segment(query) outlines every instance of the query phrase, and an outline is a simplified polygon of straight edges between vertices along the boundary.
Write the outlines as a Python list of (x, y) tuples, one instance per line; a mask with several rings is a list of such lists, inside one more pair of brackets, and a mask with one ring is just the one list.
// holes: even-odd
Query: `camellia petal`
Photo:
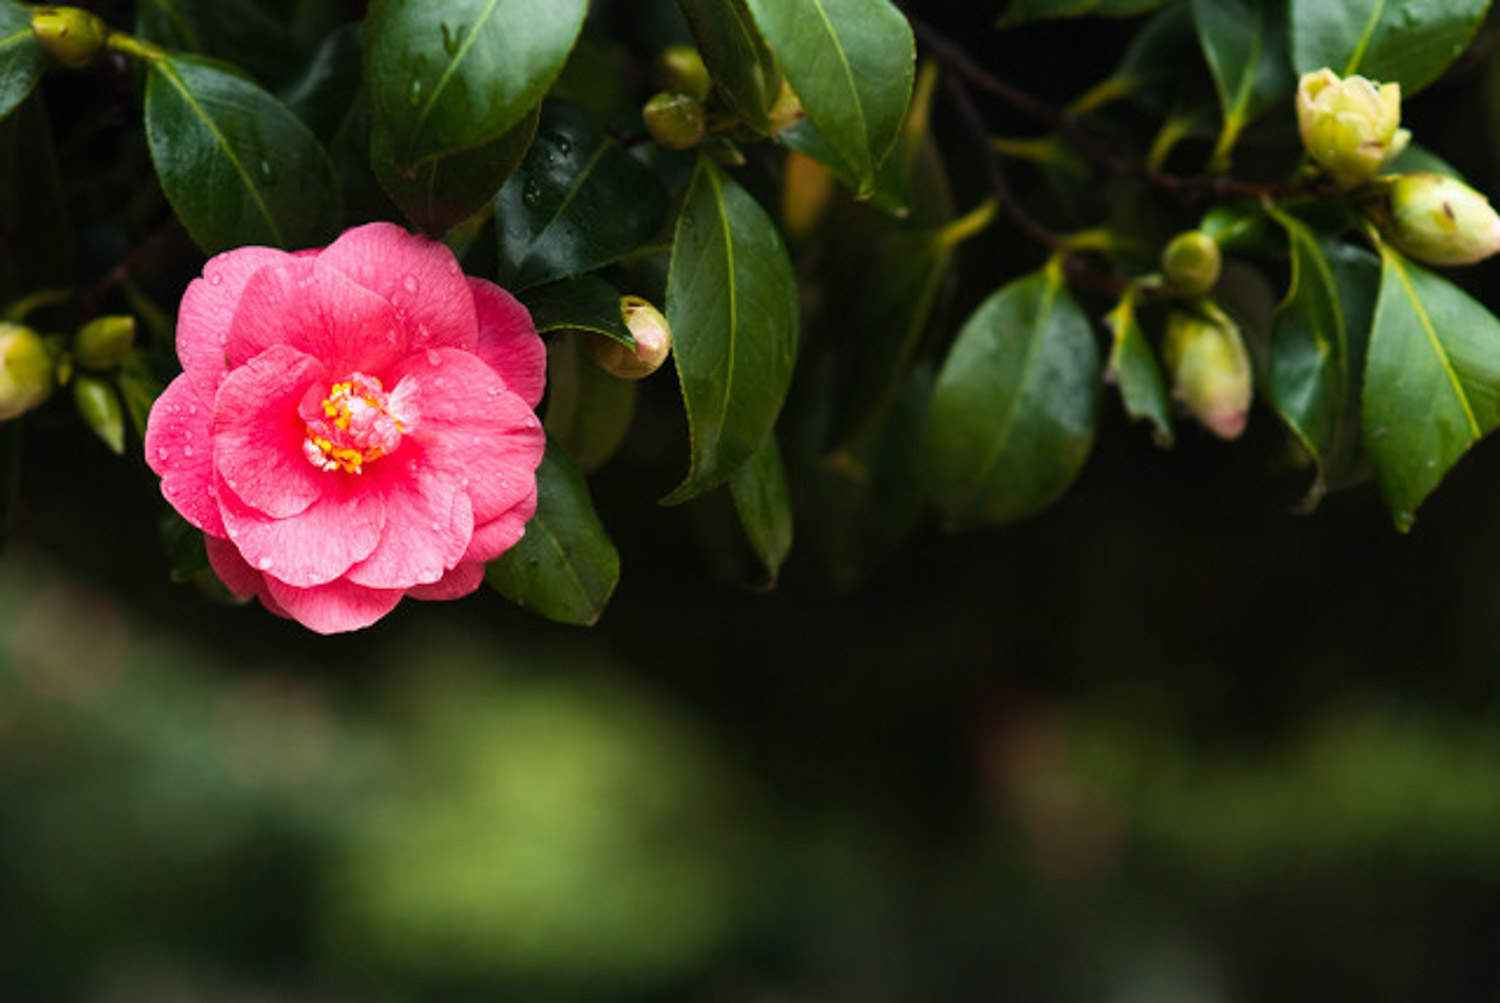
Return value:
[(475, 591), (483, 581), (485, 568), (482, 562), (464, 562), (447, 572), (442, 579), (433, 584), (415, 586), (407, 590), (407, 596), (423, 600), (444, 600), (460, 598)]
[(243, 503), (273, 518), (287, 518), (305, 510), (322, 495), (329, 482), (325, 473), (310, 464), (302, 451), (307, 429), (296, 407), (310, 386), (327, 382), (325, 367), (316, 359), (284, 345), (276, 345), (232, 372), (221, 384), (214, 402), (213, 437), (213, 463), (224, 482)]
[(332, 474), (330, 488), (305, 511), (289, 518), (273, 519), (239, 502), (227, 488), (220, 489), (221, 507), (229, 537), (249, 564), (269, 576), (299, 587), (318, 585), (337, 579), (357, 563), (368, 557), (378, 544), (384, 524), (384, 499), (379, 493), (361, 490), (357, 475)]
[(545, 385), (545, 347), (536, 331), (529, 311), (509, 292), (485, 280), (470, 278), (469, 282), (478, 316), (478, 343), (476, 354), (501, 376), (508, 388), (534, 409), (541, 399)]
[(474, 529), (469, 547), (463, 557), (464, 561), (487, 562), (498, 557), (521, 539), (525, 533), (527, 523), (535, 513), (537, 505), (537, 494), (534, 483), (529, 494), (504, 514)]
[(205, 548), (211, 568), (229, 591), (240, 598), (251, 598), (265, 592), (264, 576), (249, 565), (232, 542), (221, 538), (205, 538)]
[(341, 580), (314, 587), (298, 588), (269, 577), (267, 582), (270, 598), (282, 607), (290, 617), (318, 633), (329, 634), (359, 629), (371, 625), (392, 610), (398, 604), (404, 593), (399, 590), (370, 589)]
[(292, 261), (294, 256), (272, 248), (248, 246), (221, 253), (204, 264), (203, 277), (189, 283), (178, 310), (176, 329), (176, 348), (185, 373), (205, 403), (211, 403), (218, 384), (227, 372), (226, 345), (234, 315), (249, 280), (263, 268)]
[[(437, 581), (460, 560), (468, 546), (473, 530), (473, 511), (467, 494), (446, 476), (387, 477), (379, 489), (384, 496), (385, 526), (379, 543), (370, 556), (349, 570), (347, 580), (363, 586), (379, 588), (403, 588), (415, 584), (430, 584)], [(422, 462), (414, 458), (403, 462), (411, 464)]]
[(185, 520), (211, 536), (222, 538), (226, 533), (213, 487), (214, 473), (211, 437), (212, 413), (209, 406), (195, 390), (190, 376), (184, 373), (173, 380), (152, 406), (145, 439), (145, 450), (148, 466), (162, 477), (161, 492)]

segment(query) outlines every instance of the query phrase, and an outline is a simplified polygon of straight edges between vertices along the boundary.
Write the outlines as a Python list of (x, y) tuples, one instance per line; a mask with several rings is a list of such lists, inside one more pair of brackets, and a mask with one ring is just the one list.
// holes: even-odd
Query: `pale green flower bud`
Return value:
[(1206, 301), (1200, 304), (1202, 315), (1177, 310), (1169, 315), (1162, 355), (1171, 376), (1173, 397), (1181, 402), (1197, 421), (1217, 437), (1227, 440), (1237, 439), (1244, 432), (1252, 397), (1252, 375), (1250, 361), (1237, 325), (1216, 307)]
[(103, 49), (109, 33), (107, 24), (94, 14), (74, 7), (39, 7), (32, 10), (31, 19), (32, 32), (41, 45), (62, 65), (71, 69), (80, 69), (89, 66)]
[(133, 345), (136, 329), (135, 317), (127, 315), (108, 315), (96, 318), (80, 328), (74, 340), (73, 355), (78, 364), (87, 369), (105, 371), (116, 368), (124, 361)]
[(1404, 149), (1411, 135), (1400, 128), (1400, 87), (1398, 83), (1379, 84), (1357, 75), (1342, 79), (1327, 68), (1301, 76), (1296, 101), (1299, 129), (1307, 153), (1343, 188), (1354, 188), (1372, 179), (1384, 164)]
[(1169, 288), (1174, 293), (1185, 296), (1200, 296), (1212, 289), (1219, 279), (1222, 263), (1219, 247), (1214, 239), (1201, 231), (1193, 230), (1180, 233), (1169, 242), (1162, 255), (1162, 269)]
[(701, 102), (707, 98), (712, 86), (711, 77), (698, 50), (691, 45), (672, 45), (663, 50), (659, 58), (658, 67), (662, 82), (668, 91), (689, 95)]
[(637, 296), (626, 296), (621, 299), (622, 314), (636, 345), (634, 352), (619, 341), (602, 336), (591, 337), (588, 342), (592, 358), (600, 368), (619, 379), (628, 380), (639, 380), (655, 372), (666, 360), (672, 344), (671, 330), (665, 317), (649, 302)]
[(1386, 236), (1395, 247), (1417, 260), (1440, 266), (1472, 264), (1490, 256), (1500, 249), (1500, 218), (1484, 196), (1457, 179), (1435, 174), (1416, 173), (1382, 179), (1388, 196), (1388, 211), (1381, 219)]
[(15, 324), (0, 322), (0, 421), (14, 418), (44, 402), (55, 387), (54, 361), (41, 337), (34, 330)]
[(117, 455), (124, 453), (124, 411), (117, 392), (107, 380), (80, 374), (72, 380), (76, 412), (97, 436)]
[(671, 149), (684, 150), (694, 148), (703, 141), (707, 131), (706, 118), (702, 104), (695, 98), (687, 94), (662, 92), (652, 97), (643, 108), (642, 117), (647, 130), (655, 141)]

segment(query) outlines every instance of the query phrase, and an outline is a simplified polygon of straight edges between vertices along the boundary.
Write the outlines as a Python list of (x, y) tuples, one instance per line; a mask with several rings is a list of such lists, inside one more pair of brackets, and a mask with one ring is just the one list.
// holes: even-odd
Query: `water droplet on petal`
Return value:
[(257, 567), (263, 571), (271, 569), (273, 566), (273, 560), (268, 556), (262, 556), (257, 562)]
[(191, 457), (193, 454), (193, 447), (189, 444), (185, 444), (183, 448), (183, 455), (186, 457)]
[(223, 280), (223, 275), (219, 272), (215, 271), (207, 275), (207, 279), (210, 284), (214, 286), (218, 286), (222, 284)]
[(440, 364), (442, 357), (440, 353), (435, 349), (429, 349), (426, 354), (426, 358), (429, 365), (436, 366)]
[(418, 278), (415, 275), (409, 274), (402, 279), (402, 285), (407, 293), (414, 294), (418, 292), (420, 285)]
[(160, 447), (157, 451), (157, 457), (159, 461), (166, 461), (170, 455), (170, 451), (165, 447)]

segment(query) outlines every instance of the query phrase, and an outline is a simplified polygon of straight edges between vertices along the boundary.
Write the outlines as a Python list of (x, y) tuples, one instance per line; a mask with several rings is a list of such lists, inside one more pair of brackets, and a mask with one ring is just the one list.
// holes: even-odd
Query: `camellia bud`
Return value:
[(659, 58), (658, 65), (663, 84), (668, 91), (688, 95), (701, 102), (707, 98), (712, 86), (711, 77), (698, 50), (691, 45), (672, 45), (663, 50)]
[(1388, 212), (1380, 213), (1383, 230), (1392, 244), (1408, 255), (1426, 263), (1442, 266), (1473, 264), (1500, 250), (1500, 218), (1484, 196), (1457, 179), (1435, 174), (1415, 173), (1382, 179), (1388, 200)]
[(1250, 362), (1237, 325), (1213, 305), (1205, 301), (1199, 305), (1206, 313), (1202, 315), (1174, 310), (1168, 319), (1163, 349), (1164, 360), (1172, 378), (1173, 394), (1201, 424), (1217, 437), (1227, 440), (1237, 439), (1244, 432), (1252, 395), (1252, 376)]
[(1354, 188), (1373, 178), (1380, 168), (1404, 149), (1411, 135), (1400, 128), (1400, 87), (1398, 83), (1379, 84), (1357, 75), (1342, 79), (1327, 68), (1301, 76), (1296, 101), (1299, 129), (1307, 153), (1343, 188)]
[(38, 7), (33, 9), (31, 16), (32, 32), (38, 41), (61, 65), (73, 69), (79, 69), (89, 66), (103, 48), (109, 32), (107, 24), (96, 15), (75, 7)]
[(665, 317), (649, 302), (639, 297), (627, 296), (621, 298), (621, 309), (627, 326), (636, 343), (635, 351), (618, 341), (602, 336), (591, 337), (588, 342), (592, 358), (600, 368), (619, 379), (639, 380), (656, 371), (665, 362), (671, 347), (671, 330)]
[(1222, 263), (1218, 242), (1201, 231), (1193, 230), (1180, 233), (1170, 241), (1164, 250), (1162, 258), (1162, 269), (1169, 288), (1174, 293), (1185, 296), (1200, 296), (1208, 292), (1218, 281)]
[(72, 381), (76, 411), (84, 421), (115, 454), (124, 454), (124, 413), (119, 397), (114, 387), (107, 381), (94, 376), (78, 375)]
[(99, 371), (106, 371), (116, 368), (125, 360), (134, 342), (136, 327), (135, 317), (127, 315), (110, 315), (96, 318), (79, 329), (75, 338), (73, 349), (74, 359), (84, 368)]
[(655, 141), (666, 147), (677, 150), (691, 149), (702, 142), (706, 133), (706, 118), (702, 104), (695, 98), (687, 94), (662, 92), (652, 97), (643, 108), (642, 117), (647, 130)]
[(12, 419), (40, 404), (51, 394), (55, 384), (54, 362), (41, 337), (30, 328), (0, 321), (0, 420)]

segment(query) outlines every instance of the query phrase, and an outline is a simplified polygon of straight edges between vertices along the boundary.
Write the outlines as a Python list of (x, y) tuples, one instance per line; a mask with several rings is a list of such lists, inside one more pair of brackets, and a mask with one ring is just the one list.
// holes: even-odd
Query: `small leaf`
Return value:
[(619, 555), (595, 513), (586, 482), (573, 460), (551, 441), (538, 472), (538, 507), (521, 541), (488, 566), (486, 577), (490, 586), (513, 601), (557, 622), (583, 626), (595, 624), (607, 604), (619, 579)]
[(46, 55), (32, 32), (30, 12), (28, 8), (11, 0), (0, 0), (0, 119), (6, 117), (28, 97), (40, 79), (46, 64)]
[(1287, 56), (1287, 33), (1284, 4), (1278, 0), (1192, 0), (1192, 10), (1199, 41), (1215, 81), (1222, 115), (1222, 129), (1210, 169), (1219, 170), (1227, 168), (1229, 151), (1246, 124), (1292, 93), (1297, 83)]
[(520, 289), (600, 268), (655, 238), (666, 214), (666, 196), (652, 171), (606, 135), (581, 108), (561, 102), (548, 102), (543, 109), (535, 140), (522, 163), (496, 197), (495, 208), (501, 263), (500, 282), (508, 288)]
[(787, 253), (777, 229), (758, 203), (707, 159), (700, 159), (681, 210), (672, 252), (667, 291), (667, 314), (674, 338), (674, 353), (686, 409), (691, 443), (690, 469), (685, 479), (662, 503), (675, 505), (725, 481), (759, 449), (776, 421), (789, 386), (795, 361), (798, 330), (798, 290)]
[(1077, 477), (1091, 450), (1097, 422), (1099, 371), (1098, 349), (1087, 318), (1067, 290), (1056, 262), (1036, 274), (1011, 282), (982, 303), (961, 330), (938, 376), (928, 434), (936, 505), (949, 526), (1010, 523), (1036, 513), (1058, 499)]
[(579, 331), (565, 331), (548, 342), (547, 408), (544, 423), (548, 436), (573, 457), (584, 474), (601, 468), (614, 454), (626, 436), (635, 413), (638, 391), (637, 382), (618, 379), (601, 370), (590, 358), (585, 339), (597, 336)]
[(773, 587), (778, 579), (780, 568), (791, 548), (793, 537), (793, 520), (785, 467), (776, 438), (772, 433), (752, 458), (731, 477), (729, 484), (734, 506), (753, 549), (768, 573), (768, 587)]
[(365, 21), (366, 67), (376, 130), (388, 133), (397, 166), (403, 169), (421, 165), (425, 160), (486, 145), (513, 128), (541, 99), (561, 71), (580, 32), (588, 0), (548, 0), (544, 3), (502, 2), (498, 0), (374, 0)]
[(333, 136), (359, 97), (362, 74), (361, 32), (359, 23), (350, 23), (331, 32), (314, 51), (298, 76), (286, 85), (280, 96), (283, 101), (316, 135), (325, 140)]
[(621, 294), (610, 283), (593, 274), (577, 277), (521, 291), (519, 297), (531, 312), (534, 325), (539, 334), (570, 330), (586, 331), (612, 338), (631, 348), (635, 348), (635, 341), (625, 324), (621, 304)]
[(384, 191), (415, 226), (432, 236), (439, 237), (488, 206), (506, 180), (515, 170), (531, 145), (536, 132), (540, 111), (538, 107), (495, 141), (474, 149), (430, 159), (416, 167), (403, 170), (397, 168), (389, 136), (378, 130), (372, 135), (371, 166)]
[(1292, 59), (1299, 74), (1327, 67), (1344, 77), (1357, 73), (1380, 82), (1400, 82), (1404, 97), (1410, 97), (1438, 77), (1464, 51), (1484, 18), (1490, 0), (1289, 0)]
[(698, 48), (714, 82), (717, 95), (752, 128), (763, 133), (770, 130), (769, 112), (776, 100), (781, 86), (781, 73), (772, 54), (757, 28), (744, 0), (678, 0), (678, 4), (691, 29)]
[(283, 21), (252, 0), (140, 0), (137, 6), (136, 35), (165, 49), (197, 54), (241, 67), (270, 87), (278, 87), (289, 81), (304, 61), (307, 50)]
[(1461, 172), (1446, 160), (1426, 148), (1414, 143), (1409, 143), (1403, 151), (1383, 166), (1382, 173), (1394, 174), (1413, 173), (1433, 173), (1458, 179), (1465, 180)]
[(1160, 364), (1137, 319), (1133, 292), (1127, 292), (1104, 320), (1113, 337), (1112, 346), (1107, 365), (1105, 379), (1118, 384), (1126, 413), (1134, 420), (1146, 420), (1152, 424), (1157, 445), (1170, 448), (1174, 441), (1174, 431), (1166, 384)]
[(74, 376), (72, 383), (76, 411), (90, 429), (118, 456), (124, 453), (124, 414), (118, 393), (108, 381), (94, 376), (79, 374)]
[(1307, 225), (1273, 206), (1269, 212), (1288, 234), (1292, 273), (1286, 297), (1278, 308), (1271, 336), (1267, 397), (1319, 467), (1319, 484), (1315, 484), (1313, 498), (1325, 487), (1338, 488), (1354, 481), (1361, 448), (1359, 400), (1355, 381), (1363, 366), (1380, 277), (1379, 264), (1367, 251), (1345, 244), (1322, 243)]
[[(857, 174), (819, 131), (811, 120), (805, 120), (778, 133), (775, 139), (787, 147), (808, 157), (825, 167), (847, 188), (858, 192), (860, 184)], [(872, 191), (865, 193), (871, 204), (895, 216), (905, 216), (908, 212), (907, 183), (893, 157), (887, 157), (878, 170)]]
[(305, 125), (274, 97), (247, 80), (212, 65), (182, 56), (165, 56), (151, 63), (145, 103), (146, 132), (161, 185), (184, 227), (207, 255), (250, 243), (293, 249), (326, 244), (336, 231), (341, 211), (336, 182), (328, 155)]
[(1363, 402), (1366, 447), (1374, 462), (1382, 492), (1398, 529), (1409, 530), (1417, 509), (1469, 447), (1500, 424), (1500, 320), (1452, 283), (1404, 259), (1397, 251), (1381, 245), (1382, 273), (1365, 375)]
[(858, 194), (866, 199), (875, 193), (877, 169), (888, 155), (901, 129), (915, 76), (915, 42), (904, 15), (886, 0), (747, 0), (755, 22), (814, 125), (853, 170)]

